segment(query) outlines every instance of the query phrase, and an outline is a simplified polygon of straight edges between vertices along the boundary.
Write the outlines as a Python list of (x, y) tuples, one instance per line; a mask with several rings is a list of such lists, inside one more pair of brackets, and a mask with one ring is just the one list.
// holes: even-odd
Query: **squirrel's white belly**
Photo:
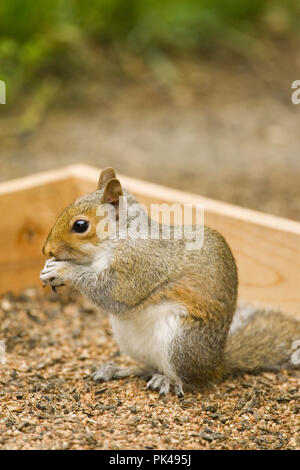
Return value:
[(110, 319), (114, 335), (119, 345), (121, 352), (150, 367), (169, 377), (172, 381), (177, 379), (175, 371), (170, 362), (170, 347), (173, 339), (180, 334), (180, 321), (179, 317), (186, 316), (186, 309), (181, 305), (171, 302), (164, 301), (159, 304), (146, 307), (143, 311), (138, 312), (123, 316), (111, 315)]

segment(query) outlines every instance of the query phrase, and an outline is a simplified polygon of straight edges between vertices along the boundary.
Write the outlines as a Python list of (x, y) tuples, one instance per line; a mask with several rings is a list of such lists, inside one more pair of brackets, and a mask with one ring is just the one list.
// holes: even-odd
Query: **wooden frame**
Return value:
[[(300, 223), (223, 203), (192, 194), (171, 189), (154, 184), (119, 175), (124, 186), (134, 193), (138, 200), (149, 207), (151, 203), (174, 202), (196, 204), (205, 204), (205, 223), (221, 232), (230, 244), (238, 264), (240, 284), (240, 299), (272, 306), (295, 315), (300, 315)], [(60, 211), (77, 197), (95, 189), (100, 170), (84, 165), (75, 165), (61, 170), (47, 172), (0, 184), (1, 237), (0, 252), (0, 294), (9, 290), (18, 293), (25, 287), (40, 286), (39, 273), (45, 260), (41, 252), (41, 248), (50, 229)]]

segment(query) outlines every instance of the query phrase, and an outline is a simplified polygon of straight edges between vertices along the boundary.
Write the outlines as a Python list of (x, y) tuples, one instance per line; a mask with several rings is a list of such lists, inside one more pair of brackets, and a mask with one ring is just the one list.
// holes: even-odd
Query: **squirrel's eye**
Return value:
[(84, 233), (88, 230), (89, 226), (89, 222), (85, 220), (79, 220), (75, 221), (72, 227), (72, 231), (78, 233)]

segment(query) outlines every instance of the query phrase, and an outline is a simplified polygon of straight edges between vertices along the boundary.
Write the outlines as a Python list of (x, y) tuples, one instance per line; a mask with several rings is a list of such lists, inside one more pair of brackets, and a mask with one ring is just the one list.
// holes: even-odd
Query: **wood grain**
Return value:
[[(143, 203), (149, 208), (151, 203), (174, 202), (205, 205), (205, 223), (221, 232), (230, 244), (238, 264), (240, 283), (240, 299), (274, 307), (296, 315), (300, 315), (300, 224), (295, 222), (220, 202), (127, 177), (120, 176), (122, 183)], [(64, 207), (78, 196), (94, 190), (100, 170), (83, 165), (75, 165), (65, 169), (24, 178), (0, 185), (0, 207), (2, 219), (6, 226), (1, 228), (0, 261), (0, 293), (9, 290), (20, 292), (24, 287), (40, 285), (38, 274), (44, 262), (41, 250), (46, 237), (57, 216)]]

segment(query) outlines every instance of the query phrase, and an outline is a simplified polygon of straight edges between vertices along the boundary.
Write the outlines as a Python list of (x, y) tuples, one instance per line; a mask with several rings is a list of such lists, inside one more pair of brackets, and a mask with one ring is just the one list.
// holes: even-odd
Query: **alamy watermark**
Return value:
[(5, 342), (4, 340), (0, 340), (0, 365), (5, 365), (6, 363), (6, 353)]
[(6, 104), (6, 83), (2, 80), (0, 80), (0, 104)]
[(296, 80), (292, 82), (291, 87), (292, 88), (296, 90), (292, 93), (291, 98), (292, 103), (296, 105), (300, 104), (300, 80)]
[[(204, 204), (183, 204), (175, 203), (171, 205), (165, 203), (161, 204), (151, 204), (151, 208), (149, 216), (145, 205), (138, 203), (132, 203), (128, 204), (127, 196), (120, 196), (117, 210), (112, 204), (100, 204), (96, 213), (100, 220), (95, 231), (100, 239), (108, 238), (112, 239), (158, 239), (167, 240), (172, 239), (179, 240), (184, 239), (186, 250), (199, 250), (203, 247), (204, 241)], [(177, 222), (172, 224), (172, 219)], [(195, 221), (193, 225), (193, 216)]]

